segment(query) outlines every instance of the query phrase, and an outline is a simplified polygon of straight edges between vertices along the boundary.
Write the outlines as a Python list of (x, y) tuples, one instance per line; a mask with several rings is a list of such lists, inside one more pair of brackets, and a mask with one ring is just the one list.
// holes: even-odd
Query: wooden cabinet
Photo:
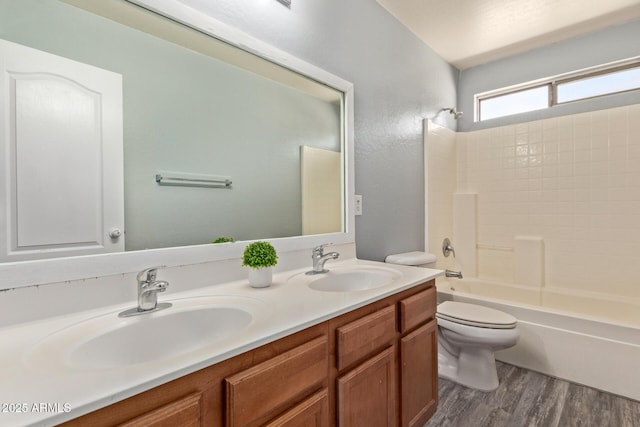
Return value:
[(335, 336), (335, 368), (336, 402), (335, 409), (338, 426), (387, 426), (395, 424), (396, 412), (396, 394), (397, 384), (395, 346), (397, 315), (395, 304), (390, 300), (380, 307), (368, 306), (337, 318), (330, 321), (330, 334)]
[[(322, 427), (331, 425), (328, 410), (328, 397), (323, 397), (322, 390), (327, 394), (328, 344), (328, 324), (324, 322), (190, 374), (67, 422), (63, 426), (83, 426), (102, 427), (118, 425), (146, 426), (201, 426), (221, 427), (235, 425), (257, 425)], [(191, 424), (183, 418), (177, 418), (179, 412), (188, 412), (196, 422)], [(200, 396), (196, 404), (187, 405), (194, 396)], [(163, 416), (166, 422), (162, 423)]]
[(271, 427), (388, 426), (422, 426), (431, 416), (437, 407), (437, 330), (435, 318), (435, 283), (431, 281), (372, 303), (276, 341), (239, 355), (68, 422), (67, 426), (183, 426), (267, 426)]
[(226, 389), (226, 426), (233, 427), (261, 425), (260, 421), (273, 412), (282, 412), (322, 385), (328, 374), (327, 352), (327, 336), (322, 336), (225, 379)]
[(329, 322), (329, 335), (335, 335), (335, 365), (331, 372), (336, 385), (336, 404), (333, 408), (334, 418), (339, 426), (421, 426), (433, 415), (437, 406), (437, 334), (435, 317), (436, 307), (436, 291), (431, 282), (382, 300), (336, 318)]

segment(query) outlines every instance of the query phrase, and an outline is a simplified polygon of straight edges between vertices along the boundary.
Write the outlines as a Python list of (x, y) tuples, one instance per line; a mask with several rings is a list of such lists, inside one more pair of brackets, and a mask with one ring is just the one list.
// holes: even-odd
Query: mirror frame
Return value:
[[(344, 228), (343, 232), (269, 239), (276, 249), (280, 253), (309, 249), (324, 243), (341, 244), (355, 243), (353, 195), (355, 191), (354, 180), (354, 89), (353, 84), (294, 56), (278, 49), (190, 7), (173, 0), (125, 0), (128, 2), (166, 17), (236, 47), (322, 83), (343, 93), (343, 178)], [(245, 247), (251, 240), (231, 243), (198, 245), (81, 256), (4, 263), (0, 263), (0, 291), (30, 286), (141, 271), (145, 268), (158, 265), (171, 267), (232, 259), (240, 259)]]

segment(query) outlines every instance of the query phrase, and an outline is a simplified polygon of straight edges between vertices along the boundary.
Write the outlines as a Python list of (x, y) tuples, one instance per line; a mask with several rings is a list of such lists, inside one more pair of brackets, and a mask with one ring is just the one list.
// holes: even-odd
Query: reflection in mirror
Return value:
[[(87, 0), (0, 0), (0, 38), (76, 64), (82, 64), (121, 78), (121, 113), (123, 162), (85, 159), (103, 171), (123, 169), (124, 195), (115, 203), (96, 196), (90, 206), (101, 205), (89, 227), (97, 234), (93, 246), (109, 247), (116, 239), (127, 250), (206, 244), (223, 235), (239, 241), (345, 231), (344, 172), (344, 93), (261, 59), (175, 22), (120, 0), (91, 1)], [(25, 213), (27, 206), (11, 206), (8, 221), (17, 237), (0, 260), (9, 261), (97, 252), (82, 252), (87, 239), (47, 234), (56, 224), (50, 224), (26, 240), (23, 217), (46, 218), (48, 211), (58, 211), (63, 218), (73, 214), (85, 219), (74, 206), (87, 201), (72, 197), (78, 191), (60, 191), (47, 207)], [(48, 179), (56, 165), (40, 168), (41, 158), (29, 164), (31, 188)], [(161, 172), (197, 179), (185, 185), (160, 185), (155, 178)], [(115, 205), (123, 205), (124, 223), (116, 216), (112, 224), (104, 212)], [(220, 186), (198, 185), (199, 179), (226, 178), (232, 184)], [(0, 143), (20, 146), (20, 139), (4, 138)], [(16, 187), (11, 194), (30, 194), (27, 187)], [(0, 182), (15, 186), (15, 178), (6, 175)], [(61, 246), (72, 240), (73, 252), (65, 253)], [(102, 191), (105, 177), (98, 177), (96, 193)], [(233, 65), (214, 56), (220, 54), (233, 60)], [(99, 131), (104, 131), (110, 120), (99, 123)], [(60, 163), (59, 169), (70, 169), (69, 163)], [(8, 195), (2, 203), (11, 203)]]

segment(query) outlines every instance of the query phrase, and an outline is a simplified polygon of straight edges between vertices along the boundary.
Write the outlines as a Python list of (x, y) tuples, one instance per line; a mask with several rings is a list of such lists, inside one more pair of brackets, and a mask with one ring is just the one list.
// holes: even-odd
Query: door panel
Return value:
[(124, 250), (124, 235), (116, 239), (109, 236), (111, 229), (124, 230), (122, 107), (122, 77), (118, 74), (13, 43), (0, 40), (0, 70), (2, 74), (0, 92), (0, 118), (3, 129), (0, 139), (1, 157), (4, 170), (0, 177), (0, 193), (3, 206), (0, 222), (7, 234), (0, 244), (0, 262), (111, 252)]

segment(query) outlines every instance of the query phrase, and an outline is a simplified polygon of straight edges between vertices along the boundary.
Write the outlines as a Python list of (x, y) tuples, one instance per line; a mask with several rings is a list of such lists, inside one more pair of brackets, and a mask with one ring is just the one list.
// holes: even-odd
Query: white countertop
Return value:
[[(352, 259), (327, 264), (330, 269), (346, 269), (359, 266), (390, 269), (399, 273), (399, 278), (384, 286), (375, 289), (353, 292), (322, 292), (313, 290), (306, 286), (304, 273), (308, 268), (274, 274), (271, 287), (259, 289), (250, 288), (247, 279), (164, 296), (159, 294), (159, 302), (173, 301), (184, 298), (225, 296), (251, 300), (258, 312), (252, 323), (240, 333), (206, 348), (173, 357), (120, 368), (105, 368), (97, 369), (72, 367), (65, 359), (65, 348), (53, 348), (49, 337), (57, 332), (96, 317), (113, 314), (115, 323), (119, 312), (136, 305), (135, 300), (129, 303), (7, 327), (0, 329), (0, 426), (50, 425), (72, 419), (255, 348), (439, 276), (442, 271)], [(46, 353), (41, 349), (46, 342)], [(163, 336), (160, 329), (158, 339)]]

